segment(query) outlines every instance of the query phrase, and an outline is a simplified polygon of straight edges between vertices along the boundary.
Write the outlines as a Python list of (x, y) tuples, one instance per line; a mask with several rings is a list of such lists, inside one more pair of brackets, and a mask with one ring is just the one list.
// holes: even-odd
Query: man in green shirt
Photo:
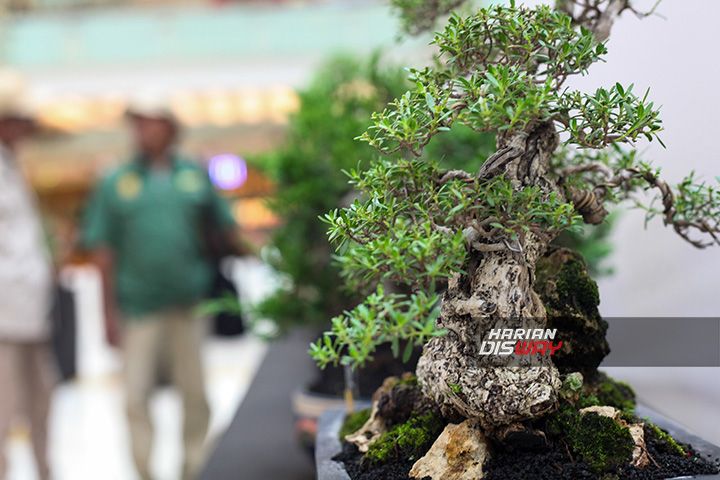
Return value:
[(205, 171), (175, 151), (179, 126), (169, 107), (154, 98), (141, 98), (131, 103), (128, 114), (137, 153), (129, 162), (113, 171), (102, 180), (87, 208), (82, 237), (84, 248), (92, 250), (102, 273), (107, 337), (112, 345), (122, 345), (125, 357), (125, 380), (127, 392), (127, 406), (134, 462), (143, 480), (150, 479), (149, 462), (152, 439), (152, 427), (148, 409), (148, 402), (157, 378), (158, 365), (169, 365), (172, 380), (182, 397), (185, 412), (183, 433), (185, 452), (183, 479), (196, 478), (204, 458), (203, 449), (209, 418), (200, 353), (204, 324), (193, 312), (198, 303), (208, 294), (214, 278), (213, 267), (206, 254), (203, 227), (210, 220), (217, 230), (230, 238), (235, 231), (235, 223), (226, 203), (215, 191)]

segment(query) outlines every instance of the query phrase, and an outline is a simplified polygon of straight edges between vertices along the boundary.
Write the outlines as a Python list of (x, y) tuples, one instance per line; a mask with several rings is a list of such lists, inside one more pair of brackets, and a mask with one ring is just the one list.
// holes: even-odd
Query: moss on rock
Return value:
[[(615, 380), (603, 373), (598, 373), (591, 382), (585, 384), (584, 392), (585, 397), (592, 397), (597, 399), (596, 405), (605, 405), (612, 406), (620, 410), (624, 413), (630, 415), (634, 414), (634, 410), (636, 405), (636, 396), (634, 390), (627, 383)], [(583, 407), (590, 405), (581, 405)]]
[(364, 458), (368, 462), (372, 464), (380, 464), (395, 460), (415, 460), (421, 457), (429, 448), (441, 432), (444, 426), (444, 422), (435, 413), (429, 412), (418, 416), (413, 416), (405, 422), (394, 426), (371, 444)]
[(609, 346), (606, 340), (607, 324), (600, 316), (598, 308), (600, 300), (597, 285), (589, 275), (584, 261), (580, 255), (570, 250), (562, 248), (555, 248), (547, 252), (536, 264), (536, 280), (533, 287), (542, 300), (547, 312), (547, 328), (558, 328), (558, 340), (563, 340), (563, 346), (553, 357), (553, 361), (561, 373), (580, 372), (587, 376), (593, 375), (601, 361), (609, 352)]
[(348, 435), (357, 431), (366, 423), (369, 418), (372, 410), (368, 408), (347, 415), (339, 432), (339, 437), (341, 441)]
[(661, 429), (655, 424), (648, 422), (646, 425), (651, 433), (665, 449), (665, 453), (675, 454), (684, 458), (687, 454), (686, 450), (667, 432)]
[(630, 462), (634, 446), (634, 442), (628, 428), (621, 425), (611, 418), (606, 417), (593, 413), (580, 414), (575, 407), (569, 404), (564, 404), (560, 409), (548, 418), (546, 426), (547, 432), (567, 443), (570, 449), (592, 468), (597, 473), (607, 471)]
[(596, 471), (601, 472), (628, 463), (631, 459), (634, 446), (634, 442), (628, 428), (620, 425), (613, 419), (593, 413), (588, 413), (581, 416), (568, 437), (570, 447), (578, 454)]
[(628, 414), (633, 414), (636, 403), (634, 390), (626, 383), (614, 380), (607, 376), (606, 379), (599, 384), (595, 394), (602, 405), (608, 405), (613, 406)]
[(567, 261), (562, 264), (557, 277), (556, 284), (559, 306), (561, 309), (567, 305), (573, 305), (583, 313), (590, 316), (595, 314), (596, 309), (600, 302), (599, 292), (597, 285), (590, 277), (582, 260), (578, 258)]

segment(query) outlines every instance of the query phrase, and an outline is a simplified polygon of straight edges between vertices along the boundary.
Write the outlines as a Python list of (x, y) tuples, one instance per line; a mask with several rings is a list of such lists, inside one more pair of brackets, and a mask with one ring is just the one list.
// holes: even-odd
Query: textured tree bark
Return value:
[[(546, 310), (533, 288), (535, 264), (545, 251), (552, 238), (529, 233), (520, 237), (517, 245), (498, 251), (481, 251), (470, 248), (464, 272), (452, 278), (445, 293), (438, 325), (448, 330), (447, 336), (434, 338), (425, 347), (417, 368), (417, 374), (424, 391), (440, 408), (445, 415), (477, 419), (487, 431), (513, 422), (538, 417), (554, 407), (561, 381), (557, 370), (547, 356), (521, 357), (479, 356), (481, 343), (492, 328), (545, 328)], [(503, 163), (481, 170), (481, 175), (504, 174), (518, 190), (525, 186), (538, 185), (546, 196), (553, 192), (560, 194), (557, 184), (548, 174), (550, 159), (558, 144), (557, 134), (552, 124), (546, 122), (529, 132), (498, 139), (498, 152), (512, 151), (511, 155), (504, 154)]]

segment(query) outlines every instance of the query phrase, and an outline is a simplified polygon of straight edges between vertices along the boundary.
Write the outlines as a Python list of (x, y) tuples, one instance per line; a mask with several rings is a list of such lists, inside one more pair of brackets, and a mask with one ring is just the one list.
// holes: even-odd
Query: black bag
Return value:
[(51, 318), (51, 342), (61, 379), (65, 381), (74, 379), (77, 373), (76, 350), (77, 352), (76, 337), (77, 328), (76, 321), (76, 309), (74, 293), (59, 283), (55, 287), (53, 306), (50, 314)]
[(219, 222), (215, 219), (212, 208), (208, 206), (203, 209), (201, 229), (205, 249), (205, 253), (213, 268), (213, 283), (207, 299), (209, 306), (206, 310), (212, 318), (214, 334), (225, 337), (239, 336), (245, 332), (245, 320), (240, 307), (239, 291), (234, 283), (225, 273), (222, 268), (223, 259), (235, 255), (235, 248), (229, 244), (219, 226)]
[(212, 291), (211, 292), (211, 299), (226, 305), (228, 307), (216, 312), (213, 317), (213, 328), (214, 334), (224, 337), (230, 337), (242, 335), (245, 331), (245, 320), (242, 312), (239, 306), (239, 293), (235, 284), (223, 273), (219, 264), (215, 271), (215, 277)]

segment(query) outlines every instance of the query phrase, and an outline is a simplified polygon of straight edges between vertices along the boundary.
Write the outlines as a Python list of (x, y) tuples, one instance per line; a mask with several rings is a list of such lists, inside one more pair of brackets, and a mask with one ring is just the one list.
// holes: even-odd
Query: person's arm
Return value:
[(98, 186), (87, 205), (83, 221), (80, 248), (90, 254), (91, 260), (98, 269), (101, 275), (104, 320), (106, 340), (111, 346), (119, 346), (121, 342), (121, 324), (119, 318), (119, 311), (115, 294), (115, 278), (113, 249), (111, 248), (113, 235), (112, 228), (113, 223), (112, 212), (112, 186), (109, 179), (105, 179)]
[(211, 184), (210, 203), (211, 213), (220, 234), (223, 235), (222, 244), (228, 246), (231, 254), (238, 256), (251, 255), (259, 255), (259, 248), (244, 239), (240, 234), (238, 226), (232, 213), (229, 205), (226, 199), (221, 196)]

